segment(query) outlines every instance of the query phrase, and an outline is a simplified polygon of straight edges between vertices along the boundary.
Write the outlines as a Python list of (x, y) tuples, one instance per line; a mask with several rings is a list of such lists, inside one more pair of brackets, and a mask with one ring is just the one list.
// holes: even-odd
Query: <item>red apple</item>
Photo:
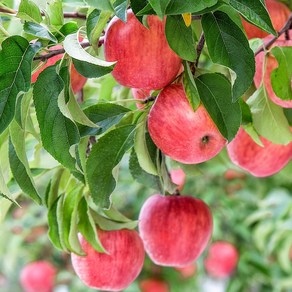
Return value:
[[(267, 57), (265, 71), (263, 77), (263, 72), (265, 57), (265, 53), (261, 52), (255, 57), (256, 65), (256, 70), (254, 78), (255, 87), (259, 88), (263, 80), (268, 95), (271, 100), (275, 103), (283, 107), (288, 108), (292, 108), (292, 100), (282, 100), (281, 98), (277, 97), (272, 87), (271, 80), (271, 73), (274, 69), (278, 67), (278, 63), (275, 57), (271, 53)], [(277, 40), (270, 48), (277, 46), (281, 47), (292, 46), (292, 40)], [(264, 43), (267, 43), (273, 36), (269, 36), (264, 39)]]
[(157, 194), (147, 199), (140, 212), (139, 221), (139, 232), (144, 244), (145, 249), (152, 261), (156, 264), (164, 266), (183, 267), (194, 262), (201, 254), (205, 248), (211, 236), (213, 226), (211, 213), (207, 205), (202, 201), (190, 196), (164, 196)]
[(250, 173), (254, 176), (259, 177), (263, 177), (270, 176), (278, 172), (289, 162), (292, 157), (292, 142), (287, 145), (280, 145), (274, 144), (268, 140), (262, 137), (260, 137), (264, 147), (259, 146), (245, 131), (242, 127), (241, 127), (236, 136), (227, 146), (228, 153), (230, 158), (233, 163), (244, 169)]
[(212, 276), (219, 278), (224, 278), (229, 276), (233, 273), (237, 266), (239, 256), (237, 250), (231, 243), (223, 241), (217, 241), (211, 245), (206, 258), (204, 261), (204, 265), (207, 272)]
[(116, 17), (111, 20), (106, 31), (104, 45), (105, 59), (108, 61), (118, 61), (111, 75), (122, 85), (134, 88), (141, 88), (150, 90), (161, 89), (173, 81), (181, 67), (181, 59), (173, 52), (169, 46), (165, 36), (165, 18), (162, 22), (157, 16), (151, 15), (147, 17), (148, 28), (142, 25), (137, 19), (131, 10), (128, 10), (126, 23)]
[(226, 144), (226, 141), (219, 131), (206, 110), (202, 105), (194, 112), (187, 99), (182, 85), (174, 84), (163, 89), (158, 96), (150, 111), (148, 119), (148, 129), (151, 137), (155, 144), (167, 155), (173, 159), (183, 163), (191, 164), (204, 162), (212, 158), (218, 154)]
[[(134, 98), (135, 99), (139, 100), (143, 100), (149, 97), (151, 92), (151, 90), (147, 90), (143, 89), (133, 88), (132, 90), (132, 94)], [(136, 103), (137, 108), (142, 109), (144, 106), (144, 104), (140, 103)]]
[(176, 267), (175, 269), (180, 273), (182, 278), (186, 279), (191, 277), (195, 275), (197, 268), (195, 263), (182, 267)]
[(176, 168), (178, 169), (173, 169), (170, 171), (170, 175), (171, 179), (174, 184), (178, 185), (178, 190), (182, 190), (184, 186), (186, 179), (186, 175), (184, 171), (180, 168)]
[(22, 270), (20, 276), (20, 282), (22, 287), (25, 292), (52, 292), (53, 290), (56, 273), (56, 270), (53, 265), (46, 261), (35, 261), (37, 262), (32, 262), (26, 265)]
[(142, 292), (168, 292), (170, 291), (167, 283), (161, 280), (149, 278), (149, 279), (142, 280), (139, 284), (141, 291)]
[[(83, 87), (85, 84), (87, 80), (87, 78), (78, 73), (73, 64), (72, 65), (70, 71), (70, 80), (73, 92), (76, 93), (80, 91)], [(63, 56), (63, 54), (59, 54), (48, 59), (45, 65), (44, 65), (32, 75), (31, 83), (37, 82), (36, 81), (40, 73), (48, 67), (53, 65), (60, 60)], [(62, 46), (58, 45), (50, 48), (50, 50), (57, 50), (62, 48)]]
[(128, 287), (136, 278), (139, 274), (143, 266), (145, 253), (142, 241), (137, 232), (133, 230), (129, 230), (125, 229), (112, 231), (103, 231), (98, 229), (99, 238), (102, 244), (109, 254), (97, 252), (93, 248), (81, 235), (79, 237), (81, 245), (87, 256), (79, 256), (75, 254), (71, 253), (72, 264), (75, 271), (81, 280), (88, 286), (92, 288), (109, 291), (119, 291)]
[[(291, 12), (290, 11), (288, 7), (284, 4), (275, 0), (266, 0), (265, 3), (271, 19), (273, 25), (276, 31), (278, 31), (283, 27), (287, 20)], [(248, 22), (244, 20), (242, 22), (246, 33), (248, 38), (248, 39), (257, 38), (262, 38), (267, 37), (268, 33), (256, 27)]]

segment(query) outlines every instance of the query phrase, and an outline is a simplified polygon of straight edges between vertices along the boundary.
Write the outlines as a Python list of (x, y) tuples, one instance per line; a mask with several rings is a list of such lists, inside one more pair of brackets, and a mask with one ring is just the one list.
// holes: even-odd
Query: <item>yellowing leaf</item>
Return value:
[(182, 14), (182, 16), (186, 26), (189, 27), (191, 25), (192, 17), (191, 13), (186, 13)]

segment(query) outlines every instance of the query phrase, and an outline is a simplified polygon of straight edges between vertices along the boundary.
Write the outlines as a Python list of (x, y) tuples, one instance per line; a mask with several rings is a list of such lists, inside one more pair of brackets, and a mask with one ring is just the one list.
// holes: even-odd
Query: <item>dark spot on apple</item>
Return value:
[(210, 138), (207, 134), (206, 136), (202, 137), (202, 139), (201, 140), (203, 144), (207, 144), (209, 142)]

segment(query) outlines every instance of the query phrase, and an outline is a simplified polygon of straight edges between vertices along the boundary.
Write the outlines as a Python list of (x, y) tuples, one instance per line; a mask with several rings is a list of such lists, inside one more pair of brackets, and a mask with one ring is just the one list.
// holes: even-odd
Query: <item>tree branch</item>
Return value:
[(259, 48), (255, 53), (255, 56), (259, 54), (261, 52), (267, 49), (273, 44), (274, 44), (281, 35), (285, 33), (291, 28), (292, 22), (292, 13), (291, 13), (287, 21), (283, 27), (278, 33), (278, 35), (274, 37), (268, 42), (264, 45)]
[(198, 65), (199, 59), (203, 49), (205, 42), (205, 40), (204, 33), (202, 32), (199, 40), (198, 43), (196, 50), (197, 52), (197, 57), (195, 61), (193, 62), (189, 62), (190, 66), (190, 69), (193, 75), (195, 75), (195, 72)]

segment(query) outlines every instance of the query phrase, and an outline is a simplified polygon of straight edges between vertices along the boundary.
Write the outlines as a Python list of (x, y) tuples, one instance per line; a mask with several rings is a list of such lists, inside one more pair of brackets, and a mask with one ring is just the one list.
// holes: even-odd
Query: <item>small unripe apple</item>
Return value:
[(148, 128), (151, 138), (159, 149), (165, 154), (173, 159), (183, 163), (190, 164), (200, 163), (208, 160), (214, 157), (222, 150), (226, 143), (226, 141), (217, 128), (215, 124), (204, 107), (201, 104), (195, 112), (194, 112), (188, 101), (182, 85), (176, 84), (167, 87), (162, 90), (156, 99), (150, 111), (148, 119)]
[(177, 189), (180, 190), (182, 190), (184, 186), (186, 179), (186, 175), (182, 168), (176, 168), (178, 169), (174, 169), (170, 170), (170, 175), (171, 179), (174, 184), (178, 185)]
[[(283, 27), (287, 20), (291, 12), (290, 11), (288, 7), (284, 4), (278, 1), (274, 0), (265, 0), (266, 6), (270, 16), (273, 25), (276, 31), (278, 31)], [(267, 37), (268, 33), (256, 27), (248, 22), (244, 20), (243, 19), (242, 23), (248, 38), (248, 39), (257, 38), (262, 38)]]
[[(256, 87), (258, 88), (261, 86), (262, 80), (267, 91), (267, 94), (274, 103), (286, 108), (292, 108), (292, 100), (284, 100), (278, 97), (275, 93), (272, 87), (271, 80), (271, 74), (274, 69), (278, 67), (278, 63), (275, 57), (270, 53), (266, 58), (265, 71), (263, 76), (264, 63), (265, 59), (265, 52), (261, 52), (255, 57), (256, 65), (256, 71), (254, 77), (254, 82)], [(270, 48), (270, 49), (275, 46), (284, 47), (292, 47), (292, 40), (277, 40)], [(264, 39), (264, 43), (267, 43), (273, 36), (269, 36)], [(282, 85), (285, 86), (285, 84)]]
[(142, 280), (139, 284), (141, 291), (142, 292), (168, 292), (170, 291), (167, 283), (161, 280), (150, 278), (148, 279)]
[(192, 264), (182, 267), (177, 267), (175, 268), (180, 274), (182, 278), (186, 279), (191, 277), (195, 275), (196, 273), (197, 267), (195, 263), (192, 263)]
[(229, 242), (222, 241), (218, 241), (214, 243), (209, 247), (208, 254), (205, 260), (204, 259), (204, 264), (205, 268), (209, 275), (213, 276), (217, 278), (224, 278), (230, 276), (234, 271), (236, 269), (239, 257), (237, 249)]
[[(134, 88), (130, 91), (132, 91), (132, 96), (133, 94), (134, 99), (141, 100), (143, 100), (149, 97), (151, 92), (151, 90), (142, 89)], [(144, 106), (144, 104), (140, 103), (136, 103), (137, 108), (142, 109)]]
[(181, 67), (181, 59), (173, 52), (169, 46), (165, 36), (165, 20), (160, 20), (158, 16), (151, 15), (147, 17), (148, 29), (140, 23), (131, 10), (128, 10), (126, 23), (116, 17), (111, 20), (106, 31), (104, 45), (105, 59), (108, 61), (117, 61), (112, 74), (118, 83), (127, 87), (149, 89), (147, 90), (161, 89), (173, 81)]
[(86, 285), (92, 288), (108, 291), (119, 291), (127, 288), (136, 278), (139, 274), (143, 266), (145, 253), (142, 241), (138, 233), (134, 230), (129, 230), (125, 229), (112, 231), (103, 231), (98, 228), (98, 235), (101, 242), (108, 253), (103, 253), (97, 252), (80, 234), (79, 238), (82, 248), (85, 252), (87, 256), (79, 256), (73, 253), (71, 255), (72, 264), (75, 271), (78, 276), (84, 283)]
[(139, 232), (144, 244), (145, 249), (151, 260), (156, 264), (164, 266), (183, 267), (194, 262), (201, 254), (205, 248), (211, 236), (213, 226), (211, 213), (207, 205), (202, 201), (190, 196), (164, 196), (157, 194), (147, 199), (141, 209), (139, 217)]
[(259, 177), (263, 177), (270, 176), (278, 172), (289, 162), (292, 157), (292, 141), (287, 145), (282, 145), (274, 144), (268, 140), (263, 137), (260, 137), (264, 147), (259, 146), (245, 131), (243, 128), (240, 128), (236, 136), (227, 146), (228, 153), (230, 158), (233, 163), (244, 169), (250, 173), (254, 176)]
[[(85, 84), (87, 80), (87, 78), (78, 73), (73, 64), (72, 65), (70, 69), (70, 81), (73, 92), (76, 93), (80, 91), (83, 87)], [(32, 75), (31, 81), (32, 83), (36, 82), (37, 79), (40, 73), (46, 69), (48, 67), (53, 65), (59, 61), (63, 56), (63, 54), (59, 54), (50, 58), (47, 60), (45, 65), (44, 65)], [(62, 48), (62, 46), (58, 45), (50, 48), (50, 50), (57, 50)]]
[(26, 265), (22, 270), (20, 276), (20, 282), (22, 287), (25, 292), (52, 292), (53, 290), (55, 279), (56, 274), (56, 270), (52, 264), (46, 261), (35, 261), (37, 262), (32, 262)]

